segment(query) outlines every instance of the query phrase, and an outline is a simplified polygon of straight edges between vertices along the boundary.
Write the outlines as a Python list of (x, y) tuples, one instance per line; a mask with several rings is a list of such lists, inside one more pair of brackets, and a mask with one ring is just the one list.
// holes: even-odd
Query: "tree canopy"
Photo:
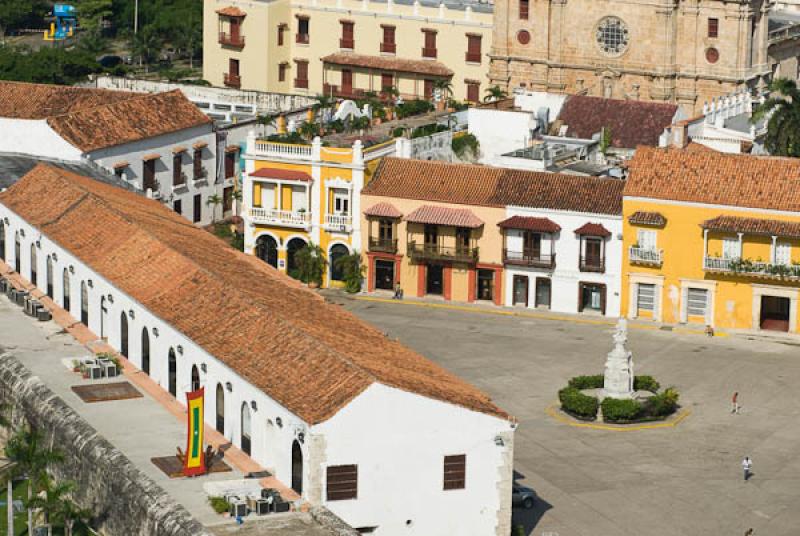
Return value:
[(781, 156), (800, 157), (800, 92), (795, 81), (784, 78), (779, 78), (771, 81), (769, 87), (771, 95), (765, 102), (755, 108), (752, 119), (754, 122), (767, 117), (767, 133), (764, 141), (766, 150), (772, 155)]

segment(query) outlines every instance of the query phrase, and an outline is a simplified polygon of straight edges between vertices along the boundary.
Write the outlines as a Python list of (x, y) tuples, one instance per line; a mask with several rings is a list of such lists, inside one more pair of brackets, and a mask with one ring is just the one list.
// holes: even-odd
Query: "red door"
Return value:
[(346, 94), (351, 94), (353, 87), (353, 78), (351, 70), (342, 70), (341, 73), (342, 79), (341, 84), (342, 88), (342, 92)]

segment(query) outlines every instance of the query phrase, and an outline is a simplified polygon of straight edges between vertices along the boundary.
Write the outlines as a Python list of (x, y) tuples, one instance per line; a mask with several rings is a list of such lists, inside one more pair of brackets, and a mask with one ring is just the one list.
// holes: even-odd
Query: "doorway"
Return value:
[(394, 290), (395, 272), (394, 274), (395, 265), (395, 261), (379, 260), (375, 259), (375, 286), (377, 289), (390, 290)]
[(247, 403), (243, 402), (241, 410), (241, 429), (240, 446), (242, 451), (249, 456), (251, 453), (251, 420), (250, 409)]
[(528, 276), (514, 275), (513, 278), (513, 284), (512, 305), (521, 305), (528, 306), (528, 302), (529, 280)]
[(149, 333), (147, 328), (143, 328), (142, 332), (141, 341), (141, 368), (144, 373), (148, 375), (150, 374), (150, 354)]
[(494, 277), (494, 270), (479, 269), (477, 272), (477, 299), (480, 300), (493, 301)]
[(551, 306), (551, 279), (539, 277), (540, 278), (536, 278), (535, 301), (535, 307), (539, 308), (540, 307), (549, 309)]
[(191, 374), (191, 391), (198, 391), (201, 386), (200, 377), (198, 369), (196, 365), (192, 365)]
[(107, 317), (108, 309), (106, 303), (106, 297), (102, 295), (101, 299), (100, 308), (101, 315), (100, 316), (100, 338), (103, 340), (107, 340), (106, 327), (107, 321)]
[(218, 382), (216, 389), (216, 404), (215, 402), (216, 416), (215, 427), (218, 432), (224, 435), (225, 431), (224, 402), (224, 390), (222, 384)]
[(761, 296), (760, 329), (766, 330), (788, 332), (789, 328), (790, 308), (791, 300), (788, 298), (773, 296)]
[(120, 318), (120, 351), (122, 355), (126, 358), (128, 358), (129, 352), (128, 329), (128, 325), (127, 314), (124, 312), (122, 312)]
[(303, 487), (303, 456), (300, 444), (297, 440), (294, 440), (292, 446), (292, 456), (291, 479), (291, 488), (300, 495), (302, 495)]
[(589, 283), (580, 282), (579, 285), (579, 312), (595, 312), (601, 314), (605, 314), (606, 295), (606, 288), (605, 284)]
[(427, 266), (426, 289), (426, 293), (433, 295), (443, 295), (443, 265), (437, 264), (430, 264)]
[(276, 239), (269, 235), (263, 235), (256, 241), (256, 256), (276, 269), (278, 266), (278, 245)]
[(173, 348), (170, 348), (168, 356), (168, 388), (170, 393), (173, 397), (177, 397), (177, 365), (175, 353)]

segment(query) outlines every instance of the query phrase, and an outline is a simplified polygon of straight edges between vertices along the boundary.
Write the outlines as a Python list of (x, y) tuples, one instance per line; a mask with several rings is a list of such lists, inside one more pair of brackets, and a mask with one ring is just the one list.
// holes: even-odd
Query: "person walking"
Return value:
[(732, 408), (731, 413), (735, 414), (739, 414), (740, 407), (738, 401), (738, 391), (734, 393), (732, 399)]
[(751, 475), (752, 464), (752, 460), (746, 455), (742, 462), (743, 473), (744, 481), (748, 481)]

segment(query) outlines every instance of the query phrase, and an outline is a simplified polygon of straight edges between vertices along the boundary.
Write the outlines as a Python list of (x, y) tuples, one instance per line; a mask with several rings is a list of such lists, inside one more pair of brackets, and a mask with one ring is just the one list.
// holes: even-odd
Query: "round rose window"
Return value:
[(716, 63), (719, 59), (719, 51), (715, 48), (711, 47), (713, 48), (708, 48), (706, 51), (706, 59), (709, 63), (713, 64)]
[(525, 45), (529, 43), (531, 38), (531, 37), (530, 33), (526, 30), (520, 30), (517, 34), (517, 39), (519, 43)]
[(601, 19), (596, 28), (596, 42), (601, 51), (609, 55), (618, 55), (623, 53), (627, 48), (629, 41), (629, 33), (627, 27), (623, 21), (617, 17), (610, 16)]

